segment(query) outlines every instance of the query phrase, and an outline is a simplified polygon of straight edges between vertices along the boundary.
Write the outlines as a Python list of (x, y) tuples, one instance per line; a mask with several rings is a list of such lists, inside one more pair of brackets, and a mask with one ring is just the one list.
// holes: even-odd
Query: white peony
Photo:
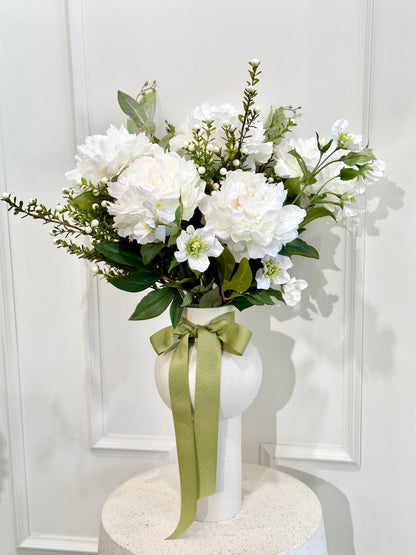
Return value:
[(291, 241), (297, 237), (297, 228), (306, 215), (305, 210), (293, 205), (282, 206), (287, 194), (282, 184), (268, 184), (264, 175), (240, 170), (227, 172), (225, 181), (219, 191), (213, 196), (206, 196), (200, 206), (206, 220), (207, 225), (215, 230), (215, 235), (226, 244), (238, 263), (243, 258), (262, 258), (267, 255), (276, 256), (284, 244)]
[(305, 280), (293, 278), (286, 283), (282, 285), (282, 294), (284, 301), (287, 305), (292, 307), (299, 303), (301, 299), (301, 291), (306, 288), (308, 284)]
[(135, 134), (130, 134), (122, 124), (119, 128), (111, 125), (105, 135), (95, 135), (87, 137), (84, 144), (77, 147), (76, 161), (76, 165), (75, 169), (68, 172), (65, 175), (67, 179), (75, 184), (83, 177), (88, 181), (96, 185), (102, 180), (110, 180), (126, 168), (133, 161), (141, 156), (147, 156), (164, 151), (160, 147), (150, 142), (145, 133)]
[(189, 220), (192, 216), (197, 205), (204, 196), (205, 183), (201, 181), (196, 168), (192, 161), (185, 160), (175, 153), (166, 153), (162, 151), (152, 157), (146, 156), (137, 159), (122, 173), (117, 182), (109, 182), (108, 187), (109, 194), (117, 200), (108, 206), (109, 213), (115, 216), (114, 225), (121, 237), (127, 237), (142, 244), (165, 240), (165, 236), (170, 234), (170, 229), (175, 223), (175, 212), (179, 204), (179, 196), (183, 204), (183, 220)]
[[(236, 128), (240, 128), (241, 124), (238, 118), (238, 108), (228, 103), (218, 106), (205, 103), (194, 108), (178, 128), (177, 133), (170, 141), (170, 148), (174, 151), (180, 151), (185, 144), (193, 141), (193, 130), (194, 126), (202, 127), (204, 121), (213, 121), (215, 129), (212, 134), (212, 145), (221, 148), (225, 148), (225, 135), (222, 128), (224, 124), (228, 124)], [(254, 167), (254, 162), (261, 164), (266, 163), (269, 159), (273, 151), (273, 142), (264, 142), (265, 137), (263, 123), (260, 122), (253, 125), (248, 132), (248, 136), (244, 141), (242, 146), (247, 150), (248, 156), (247, 161), (249, 165)]]
[(274, 147), (274, 157), (276, 160), (276, 164), (274, 168), (276, 175), (282, 178), (294, 178), (304, 176), (297, 160), (290, 152), (294, 148), (303, 159), (308, 169), (312, 170), (318, 162), (320, 154), (317, 145), (316, 138), (303, 139), (301, 138), (297, 139), (293, 138), (287, 139), (285, 138)]
[(196, 229), (191, 225), (185, 230), (182, 230), (180, 235), (176, 241), (178, 249), (174, 254), (178, 262), (183, 262), (187, 260), (191, 269), (203, 272), (207, 269), (210, 263), (209, 256), (218, 257), (223, 250), (223, 247), (215, 236), (214, 231), (207, 227)]
[(272, 287), (286, 283), (290, 280), (290, 276), (286, 270), (292, 267), (293, 263), (289, 257), (281, 255), (274, 256), (276, 257), (266, 256), (262, 261), (263, 267), (258, 270), (256, 274), (257, 289), (268, 289)]

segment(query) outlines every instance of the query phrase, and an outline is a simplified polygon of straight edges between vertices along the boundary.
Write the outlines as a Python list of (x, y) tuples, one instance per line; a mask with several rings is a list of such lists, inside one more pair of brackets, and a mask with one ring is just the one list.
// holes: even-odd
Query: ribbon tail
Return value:
[(176, 439), (181, 488), (181, 513), (179, 522), (175, 530), (167, 539), (173, 539), (179, 536), (194, 522), (197, 508), (198, 483), (192, 405), (189, 390), (188, 367), (188, 349), (189, 335), (185, 333), (172, 357), (169, 372), (169, 387)]
[(200, 328), (198, 334), (195, 401), (194, 414), (194, 423), (199, 485), (198, 499), (215, 493), (216, 489), (219, 411), (221, 365), (221, 344), (216, 334), (212, 333), (204, 328)]

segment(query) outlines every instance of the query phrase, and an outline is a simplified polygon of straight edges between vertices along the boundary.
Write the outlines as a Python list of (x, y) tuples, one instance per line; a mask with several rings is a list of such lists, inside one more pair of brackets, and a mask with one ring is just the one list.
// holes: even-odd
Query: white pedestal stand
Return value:
[(191, 526), (179, 539), (165, 540), (176, 526), (180, 507), (180, 489), (177, 465), (162, 467), (140, 475), (126, 482), (112, 493), (105, 503), (102, 514), (98, 551), (98, 555), (158, 555), (162, 554), (193, 555), (327, 555), (325, 535), (320, 503), (315, 495), (305, 484), (289, 475), (263, 466), (248, 464), (243, 464), (243, 503), (241, 511), (235, 518), (226, 521), (211, 523), (194, 522)]

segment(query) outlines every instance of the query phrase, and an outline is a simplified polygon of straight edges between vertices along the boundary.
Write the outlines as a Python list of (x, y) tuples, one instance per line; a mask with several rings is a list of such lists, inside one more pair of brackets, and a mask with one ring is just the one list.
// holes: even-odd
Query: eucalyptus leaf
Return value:
[(139, 102), (139, 104), (143, 109), (146, 113), (152, 107), (156, 100), (156, 91), (152, 91), (148, 93), (147, 93), (143, 96)]
[(149, 121), (147, 117), (146, 113), (142, 106), (133, 98), (127, 94), (121, 91), (118, 91), (118, 101), (121, 108), (125, 114), (127, 114), (136, 125), (139, 131), (145, 131), (149, 134), (153, 133), (155, 128), (154, 123)]
[(165, 151), (169, 145), (169, 143), (172, 138), (175, 134), (174, 132), (169, 132), (161, 138), (158, 144), (159, 144), (160, 148), (161, 146)]
[(165, 288), (152, 291), (145, 296), (138, 304), (133, 314), (131, 315), (130, 320), (143, 320), (156, 317), (163, 313), (176, 296), (175, 290), (170, 288)]
[(127, 129), (130, 134), (138, 134), (140, 133), (140, 129), (139, 128), (133, 120), (129, 118), (127, 121)]

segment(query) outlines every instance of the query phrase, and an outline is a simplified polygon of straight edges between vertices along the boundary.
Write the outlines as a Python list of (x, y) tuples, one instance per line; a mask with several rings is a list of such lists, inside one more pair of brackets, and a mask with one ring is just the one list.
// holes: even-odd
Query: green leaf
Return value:
[(237, 270), (230, 280), (224, 279), (222, 285), (223, 291), (229, 290), (236, 291), (241, 293), (247, 290), (250, 286), (253, 278), (251, 269), (247, 258), (243, 258), (239, 264)]
[(296, 239), (286, 244), (284, 248), (286, 252), (290, 255), (298, 255), (313, 258), (319, 259), (319, 254), (317, 250), (308, 244), (300, 238), (296, 238)]
[(307, 210), (307, 214), (303, 221), (300, 223), (301, 227), (303, 227), (309, 223), (310, 222), (316, 219), (328, 216), (336, 220), (335, 216), (331, 211), (326, 208), (322, 207), (313, 207)]
[(175, 297), (176, 293), (174, 289), (170, 288), (164, 288), (152, 291), (145, 296), (138, 304), (133, 314), (131, 315), (130, 320), (143, 320), (156, 317), (163, 313)]
[(355, 169), (350, 167), (348, 168), (345, 167), (341, 169), (340, 174), (341, 180), (345, 181), (352, 180), (356, 178), (359, 172)]
[(182, 226), (181, 225), (182, 218), (183, 214), (183, 204), (181, 196), (179, 196), (179, 204), (175, 212), (175, 221), (178, 227)]
[(148, 269), (144, 267), (139, 270), (131, 273), (125, 276), (109, 278), (108, 281), (110, 283), (114, 286), (122, 290), (130, 292), (139, 292), (144, 290), (155, 283), (161, 276)]
[(142, 266), (143, 262), (139, 254), (135, 252), (132, 248), (125, 243), (121, 242), (103, 242), (95, 245), (95, 250), (104, 255), (108, 259), (119, 263), (127, 266), (131, 266), (136, 268)]
[(142, 106), (133, 98), (127, 94), (121, 91), (118, 91), (118, 101), (121, 108), (125, 114), (129, 116), (136, 125), (139, 131), (145, 131), (149, 134), (153, 134), (155, 126), (154, 123), (148, 120), (146, 113)]
[(283, 293), (279, 290), (273, 289), (269, 289), (268, 292), (272, 297), (274, 297), (280, 301), (284, 302), (282, 294)]
[(234, 306), (240, 311), (244, 310), (253, 306), (254, 303), (252, 301), (249, 296), (239, 296), (241, 297), (234, 298), (231, 303)]
[(69, 202), (71, 204), (82, 210), (87, 211), (91, 210), (94, 203), (97, 203), (97, 197), (93, 195), (93, 193), (89, 191), (85, 191), (87, 192), (82, 193)]
[(170, 235), (168, 241), (168, 245), (166, 246), (170, 247), (176, 244), (176, 241), (179, 236), (181, 232), (181, 227), (177, 225), (176, 225), (171, 228)]
[(300, 177), (295, 177), (297, 178), (290, 178), (286, 179), (284, 183), (284, 187), (288, 192), (288, 196), (291, 200), (292, 199), (296, 198), (300, 192)]
[(220, 289), (216, 288), (212, 289), (206, 293), (200, 298), (199, 305), (200, 308), (208, 308), (221, 306), (223, 303), (220, 293)]
[(191, 292), (187, 292), (183, 298), (181, 306), (184, 307), (191, 305), (193, 302), (193, 296)]
[(168, 133), (160, 139), (159, 143), (158, 143), (160, 147), (161, 147), (165, 150), (166, 150), (168, 146), (170, 141), (175, 134), (173, 131)]
[(224, 248), (222, 252), (216, 260), (217, 260), (218, 273), (221, 284), (225, 280), (229, 280), (233, 272), (235, 265), (235, 260), (228, 248)]
[(181, 306), (182, 300), (181, 296), (177, 291), (176, 294), (172, 301), (172, 303), (170, 307), (170, 317), (173, 328), (177, 328), (176, 327), (182, 315), (183, 311), (183, 306)]
[(268, 290), (257, 289), (257, 290), (250, 291), (250, 297), (251, 297), (259, 301), (263, 304), (272, 305), (274, 304), (274, 302), (271, 298)]
[(155, 102), (156, 98), (156, 91), (152, 91), (150, 92), (145, 94), (141, 99), (139, 103), (139, 104), (143, 109), (146, 113), (152, 107)]
[(367, 147), (359, 152), (350, 152), (346, 155), (341, 157), (340, 160), (344, 162), (346, 165), (351, 166), (358, 164), (362, 164), (369, 161), (376, 160), (375, 156), (370, 148)]
[(293, 156), (294, 156), (298, 163), (301, 169), (303, 174), (306, 178), (309, 177), (310, 173), (303, 159), (298, 153), (296, 150), (297, 149), (293, 149), (288, 152)]
[(141, 253), (143, 260), (143, 264), (147, 265), (156, 257), (165, 246), (166, 245), (162, 242), (158, 242), (160, 243), (149, 243), (142, 245), (141, 249)]
[(140, 133), (140, 129), (138, 127), (132, 119), (128, 119), (127, 122), (127, 129), (130, 134), (138, 134)]

